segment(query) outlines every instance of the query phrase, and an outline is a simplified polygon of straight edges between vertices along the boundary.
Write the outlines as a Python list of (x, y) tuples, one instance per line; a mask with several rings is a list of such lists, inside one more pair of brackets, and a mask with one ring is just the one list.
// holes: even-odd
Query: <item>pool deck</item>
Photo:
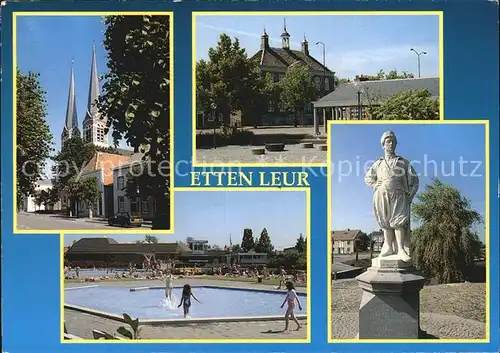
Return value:
[[(191, 323), (171, 323), (160, 326), (156, 325), (142, 325), (141, 339), (189, 340), (225, 339), (244, 340), (305, 340), (307, 336), (306, 320), (300, 320), (303, 327), (300, 331), (280, 332), (284, 327), (284, 319), (279, 320), (263, 321)], [(117, 321), (68, 309), (64, 309), (64, 319), (69, 333), (85, 339), (93, 339), (92, 330), (99, 330), (114, 333), (123, 324)], [(186, 278), (176, 280), (173, 285), (178, 286), (187, 284), (199, 286), (220, 286), (234, 288), (242, 288), (268, 290), (276, 290), (276, 286), (253, 283), (230, 281)], [(163, 282), (159, 280), (142, 280), (140, 281), (118, 281), (110, 282), (102, 281), (97, 285), (102, 286), (132, 288), (154, 286), (160, 286)], [(77, 287), (87, 287), (90, 283), (66, 283), (65, 289)], [(306, 288), (297, 287), (296, 291), (300, 293), (306, 293)], [(295, 329), (295, 324), (290, 321), (290, 328)]]

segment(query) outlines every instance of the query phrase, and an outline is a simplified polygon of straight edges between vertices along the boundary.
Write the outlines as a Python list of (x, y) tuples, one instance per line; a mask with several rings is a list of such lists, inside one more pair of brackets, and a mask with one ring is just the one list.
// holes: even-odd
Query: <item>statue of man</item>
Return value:
[(409, 161), (395, 154), (397, 143), (396, 135), (391, 131), (385, 131), (381, 138), (381, 144), (384, 151), (384, 156), (377, 160), (370, 168), (365, 177), (365, 183), (374, 189), (373, 204), (374, 214), (377, 221), (384, 233), (384, 242), (379, 257), (383, 257), (396, 254), (399, 259), (405, 262), (410, 262), (410, 213), (411, 203), (419, 187), (419, 179)]

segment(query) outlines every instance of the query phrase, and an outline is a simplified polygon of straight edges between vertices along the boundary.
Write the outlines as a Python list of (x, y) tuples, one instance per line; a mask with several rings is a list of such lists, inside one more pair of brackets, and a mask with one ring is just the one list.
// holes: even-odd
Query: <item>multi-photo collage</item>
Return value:
[(443, 11), (344, 12), (340, 11), (276, 11), (270, 12), (194, 11), (186, 13), (169, 11), (119, 12), (48, 12), (12, 11), (8, 24), (12, 27), (12, 78), (3, 64), (3, 86), (12, 84), (13, 135), (12, 204), (14, 238), (58, 238), (58, 282), (50, 282), (51, 300), (57, 299), (57, 343), (314, 343), (329, 344), (344, 343), (490, 343), (499, 317), (492, 310), (494, 289), (491, 256), (499, 252), (491, 246), (498, 221), (492, 212), (499, 200), (490, 196), (497, 185), (498, 152), (492, 157), (492, 144), (498, 145), (498, 132), (492, 132), (489, 117), (471, 115), (468, 120), (449, 104)]

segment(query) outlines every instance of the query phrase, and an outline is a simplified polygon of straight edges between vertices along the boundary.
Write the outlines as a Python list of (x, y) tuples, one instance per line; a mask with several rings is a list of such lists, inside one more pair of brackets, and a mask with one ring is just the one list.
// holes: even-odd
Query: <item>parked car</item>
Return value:
[(129, 214), (131, 213), (125, 212), (119, 212), (114, 216), (108, 219), (108, 224), (111, 226), (118, 225), (124, 227), (130, 227), (134, 226), (137, 227), (141, 227), (143, 223), (143, 219), (141, 217), (134, 215)]

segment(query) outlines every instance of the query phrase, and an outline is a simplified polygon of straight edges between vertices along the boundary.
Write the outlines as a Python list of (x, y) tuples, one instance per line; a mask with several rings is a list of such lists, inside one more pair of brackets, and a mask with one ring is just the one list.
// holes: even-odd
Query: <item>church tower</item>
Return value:
[(73, 137), (77, 136), (81, 136), (78, 124), (76, 104), (75, 90), (74, 81), (74, 74), (73, 65), (74, 61), (72, 60), (70, 79), (70, 84), (68, 98), (66, 115), (65, 124), (62, 131), (61, 136), (61, 149), (67, 140)]
[(286, 24), (286, 19), (284, 19), (283, 29), (283, 33), (281, 34), (282, 44), (282, 48), (285, 49), (290, 50), (290, 35), (287, 31)]
[(101, 116), (96, 105), (97, 100), (100, 94), (99, 83), (97, 68), (95, 46), (94, 42), (92, 52), (92, 58), (90, 78), (88, 100), (86, 114), (83, 123), (83, 141), (88, 144), (89, 143), (102, 147), (109, 147), (108, 139), (108, 135), (106, 132), (106, 119)]

